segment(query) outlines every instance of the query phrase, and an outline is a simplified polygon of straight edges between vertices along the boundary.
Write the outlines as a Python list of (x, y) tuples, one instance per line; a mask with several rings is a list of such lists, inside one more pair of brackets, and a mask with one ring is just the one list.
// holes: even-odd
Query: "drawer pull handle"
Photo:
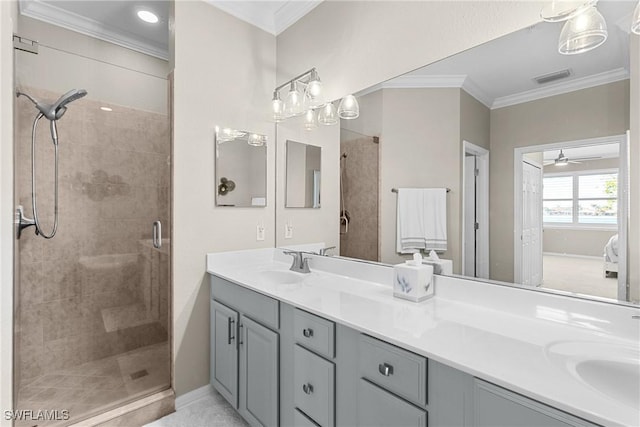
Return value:
[(313, 337), (314, 333), (313, 334), (313, 329), (309, 328), (305, 328), (304, 330), (303, 328), (303, 335), (308, 338)]
[(312, 394), (314, 389), (312, 385), (310, 384), (304, 384), (302, 388), (305, 394), (309, 395)]
[(386, 363), (382, 364), (379, 364), (379, 373), (385, 376), (389, 376), (393, 374), (393, 366)]
[(235, 321), (233, 318), (229, 317), (228, 320), (228, 343), (230, 346), (231, 342), (235, 339), (234, 333), (233, 335), (234, 330), (233, 325), (234, 327)]

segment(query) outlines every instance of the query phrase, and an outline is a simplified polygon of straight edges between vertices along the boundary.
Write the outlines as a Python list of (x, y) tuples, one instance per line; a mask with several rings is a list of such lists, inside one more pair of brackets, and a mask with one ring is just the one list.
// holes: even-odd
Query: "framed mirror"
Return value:
[(227, 128), (216, 128), (215, 137), (215, 164), (216, 194), (216, 206), (239, 207), (266, 207), (267, 203), (266, 191), (266, 176), (267, 136), (259, 134)]
[(313, 208), (317, 209), (321, 207), (321, 147), (289, 140), (286, 140), (286, 173), (285, 208)]
[(446, 201), (446, 250), (438, 253), (440, 258), (452, 260), (455, 275), (583, 297), (637, 303), (630, 295), (638, 295), (640, 285), (627, 278), (627, 247), (637, 248), (638, 242), (627, 240), (628, 219), (627, 206), (638, 202), (630, 198), (629, 170), (640, 167), (637, 159), (627, 158), (630, 98), (629, 26), (617, 25), (631, 15), (636, 2), (599, 2), (598, 8), (609, 25), (608, 41), (594, 50), (576, 55), (558, 54), (558, 25), (542, 22), (356, 93), (360, 108), (360, 118), (340, 121), (340, 160), (329, 169), (339, 171), (342, 193), (323, 195), (341, 200), (336, 222), (340, 224), (340, 256), (395, 265), (408, 257), (397, 250), (398, 226), (398, 193), (391, 190), (406, 188), (450, 188)]

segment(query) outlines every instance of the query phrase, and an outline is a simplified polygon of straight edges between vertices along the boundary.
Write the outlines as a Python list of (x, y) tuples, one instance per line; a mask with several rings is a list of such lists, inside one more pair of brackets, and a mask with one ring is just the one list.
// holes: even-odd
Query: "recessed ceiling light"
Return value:
[(152, 23), (153, 24), (158, 23), (159, 19), (158, 16), (151, 12), (147, 10), (141, 10), (137, 12), (138, 17), (142, 20), (148, 23)]
[(108, 107), (105, 107), (103, 106), (99, 108), (103, 111), (109, 112), (113, 111), (112, 108)]

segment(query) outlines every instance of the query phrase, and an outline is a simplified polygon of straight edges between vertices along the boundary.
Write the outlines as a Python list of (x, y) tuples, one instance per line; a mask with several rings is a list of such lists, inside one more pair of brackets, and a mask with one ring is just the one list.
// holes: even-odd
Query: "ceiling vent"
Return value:
[(539, 76), (532, 78), (539, 84), (544, 84), (569, 77), (572, 73), (570, 69), (564, 69), (566, 70), (557, 71), (552, 73)]

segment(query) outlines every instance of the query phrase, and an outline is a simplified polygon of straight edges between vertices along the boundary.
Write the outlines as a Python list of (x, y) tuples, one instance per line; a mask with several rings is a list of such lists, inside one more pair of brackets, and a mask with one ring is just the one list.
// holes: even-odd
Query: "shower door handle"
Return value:
[(158, 249), (161, 248), (162, 244), (162, 228), (161, 221), (157, 220), (159, 221), (154, 221), (153, 226), (153, 246)]

